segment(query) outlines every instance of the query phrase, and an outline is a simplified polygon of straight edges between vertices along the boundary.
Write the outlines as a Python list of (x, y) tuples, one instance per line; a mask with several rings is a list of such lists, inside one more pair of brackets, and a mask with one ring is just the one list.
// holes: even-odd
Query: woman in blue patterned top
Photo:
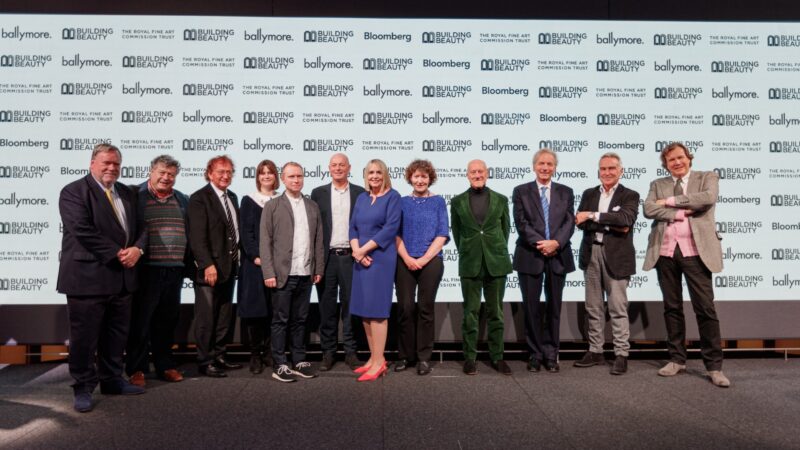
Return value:
[[(402, 219), (401, 231), (397, 239), (398, 260), (395, 279), (398, 315), (398, 339), (399, 359), (395, 366), (394, 371), (403, 371), (417, 360), (417, 375), (425, 375), (431, 372), (430, 362), (434, 338), (434, 306), (436, 294), (444, 271), (442, 255), (442, 248), (449, 240), (449, 228), (446, 202), (442, 197), (431, 193), (429, 189), (437, 179), (435, 169), (428, 160), (413, 160), (405, 170), (405, 179), (413, 188), (412, 194), (401, 199)], [(415, 309), (415, 297), (419, 298)]]

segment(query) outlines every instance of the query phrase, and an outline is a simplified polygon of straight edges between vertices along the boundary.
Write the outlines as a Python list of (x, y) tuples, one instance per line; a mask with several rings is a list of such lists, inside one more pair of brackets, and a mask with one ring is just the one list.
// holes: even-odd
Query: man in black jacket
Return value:
[(576, 223), (584, 233), (580, 249), (579, 266), (584, 271), (585, 283), (585, 298), (587, 317), (587, 332), (590, 348), (583, 358), (575, 363), (574, 367), (588, 367), (604, 363), (603, 351), (605, 318), (604, 293), (607, 300), (613, 335), (615, 358), (610, 374), (623, 375), (627, 370), (627, 360), (629, 348), (629, 330), (627, 288), (630, 278), (635, 272), (635, 252), (633, 244), (633, 228), (638, 212), (640, 194), (618, 183), (623, 171), (620, 157), (614, 153), (606, 153), (600, 158), (598, 173), (601, 185), (588, 189), (583, 193), (576, 217)]

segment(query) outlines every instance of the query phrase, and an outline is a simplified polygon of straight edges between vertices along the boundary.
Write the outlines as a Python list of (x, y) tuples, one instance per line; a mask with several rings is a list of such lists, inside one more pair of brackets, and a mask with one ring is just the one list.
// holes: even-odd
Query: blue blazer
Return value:
[(59, 199), (59, 208), (63, 227), (62, 246), (57, 283), (58, 292), (71, 296), (101, 296), (118, 294), (124, 290), (132, 292), (138, 288), (137, 268), (124, 269), (117, 257), (118, 250), (129, 247), (146, 248), (147, 234), (137, 226), (136, 197), (134, 191), (118, 181), (114, 186), (123, 204), (129, 233), (127, 237), (114, 212), (103, 190), (90, 174), (85, 177), (69, 184), (62, 189)]
[(541, 274), (544, 270), (546, 260), (550, 260), (551, 268), (555, 273), (564, 274), (574, 271), (575, 267), (570, 242), (575, 227), (574, 204), (574, 195), (572, 189), (564, 185), (552, 182), (549, 209), (549, 220), (550, 238), (559, 242), (558, 252), (553, 257), (546, 257), (536, 249), (536, 241), (545, 240), (545, 226), (539, 191), (535, 181), (515, 187), (512, 195), (513, 211), (514, 220), (518, 235), (513, 260), (513, 269), (520, 273), (533, 274)]

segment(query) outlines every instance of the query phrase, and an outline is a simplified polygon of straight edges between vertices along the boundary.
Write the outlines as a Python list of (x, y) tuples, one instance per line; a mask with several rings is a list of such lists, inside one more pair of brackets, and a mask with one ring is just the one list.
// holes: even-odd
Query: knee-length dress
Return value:
[(272, 198), (257, 193), (244, 196), (241, 203), (239, 228), (241, 247), (241, 262), (237, 287), (237, 313), (242, 318), (254, 318), (271, 317), (271, 311), (270, 290), (265, 287), (261, 267), (255, 264), (255, 258), (259, 258), (260, 221), (264, 203)]
[(357, 197), (350, 224), (349, 239), (357, 239), (361, 246), (373, 239), (379, 246), (367, 255), (372, 258), (372, 263), (368, 268), (354, 261), (353, 279), (350, 306), (351, 314), (366, 318), (380, 319), (389, 317), (391, 307), (397, 258), (396, 240), (401, 220), (400, 194), (392, 188), (389, 192), (377, 198), (373, 205), (369, 193), (363, 193)]

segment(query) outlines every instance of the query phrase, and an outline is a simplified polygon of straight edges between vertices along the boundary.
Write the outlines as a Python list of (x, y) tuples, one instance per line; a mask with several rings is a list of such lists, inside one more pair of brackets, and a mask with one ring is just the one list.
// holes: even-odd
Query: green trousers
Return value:
[(466, 360), (475, 360), (477, 355), (477, 343), (479, 331), (480, 310), (482, 293), (485, 298), (485, 305), (487, 320), (489, 349), (491, 360), (496, 361), (503, 359), (504, 345), (504, 325), (503, 300), (507, 276), (496, 277), (489, 275), (484, 262), (482, 262), (480, 272), (477, 277), (461, 277), (461, 284), (463, 300), (463, 314), (462, 331), (464, 356)]

